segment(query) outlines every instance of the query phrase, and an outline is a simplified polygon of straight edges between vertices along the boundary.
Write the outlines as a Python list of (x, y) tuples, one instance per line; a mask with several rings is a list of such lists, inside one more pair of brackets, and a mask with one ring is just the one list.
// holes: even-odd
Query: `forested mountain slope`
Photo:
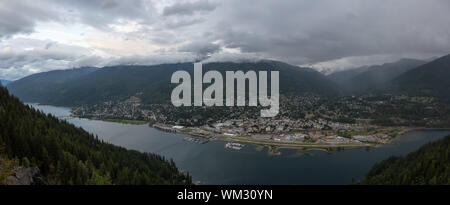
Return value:
[(401, 91), (421, 95), (431, 95), (440, 97), (445, 99), (450, 100), (450, 55), (445, 56), (411, 70), (399, 76), (393, 80), (394, 88)]
[(448, 136), (443, 139), (424, 145), (419, 149), (403, 157), (392, 157), (373, 166), (373, 167), (362, 182), (362, 184), (374, 184), (397, 185), (444, 185), (442, 184), (450, 185), (450, 136)]
[[(56, 83), (51, 80), (45, 80), (44, 84), (49, 85), (41, 89), (34, 89), (29, 87), (38, 86), (43, 83), (37, 84), (29, 79), (35, 78), (33, 75), (22, 79), (9, 85), (8, 88), (12, 93), (27, 102), (36, 102), (55, 105), (63, 105), (67, 106), (92, 104), (99, 103), (111, 100), (123, 100), (135, 96), (140, 98), (145, 104), (159, 103), (168, 101), (172, 90), (176, 85), (170, 83), (171, 75), (178, 70), (185, 70), (190, 73), (193, 81), (193, 63), (181, 63), (179, 64), (167, 64), (148, 66), (118, 66), (101, 68), (93, 72), (66, 80), (61, 83)], [(285, 94), (297, 94), (310, 93), (327, 96), (332, 95), (337, 95), (340, 91), (337, 85), (328, 79), (320, 73), (309, 68), (302, 68), (275, 61), (259, 61), (261, 62), (241, 63), (209, 63), (203, 65), (203, 72), (210, 70), (216, 70), (222, 73), (225, 83), (225, 71), (233, 71), (240, 70), (244, 71), (253, 70), (257, 72), (275, 70), (280, 71), (280, 93)]]
[(5, 88), (0, 86), (0, 160), (15, 159), (23, 165), (28, 166), (38, 167), (48, 183), (53, 184), (187, 184), (191, 183), (190, 177), (180, 172), (172, 161), (168, 161), (161, 156), (129, 150), (110, 144), (101, 141), (84, 130), (50, 115), (45, 114), (21, 103), (16, 97), (11, 96)]

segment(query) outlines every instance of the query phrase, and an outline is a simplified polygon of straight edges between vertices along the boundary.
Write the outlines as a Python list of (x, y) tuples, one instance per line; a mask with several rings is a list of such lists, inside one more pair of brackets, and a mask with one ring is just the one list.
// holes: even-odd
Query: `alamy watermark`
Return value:
[[(270, 71), (270, 77), (271, 81), (270, 88), (270, 98), (268, 95), (267, 71), (259, 71), (257, 76), (256, 71), (248, 71), (245, 73), (242, 71), (226, 71), (225, 106), (246, 106), (246, 82), (248, 79), (248, 97), (248, 106), (258, 106), (258, 101), (261, 106), (271, 108), (261, 110), (260, 117), (275, 117), (279, 112), (279, 71)], [(223, 87), (223, 78), (221, 73), (217, 71), (208, 71), (203, 75), (201, 63), (194, 63), (194, 80), (193, 85), (194, 99), (193, 106), (223, 106), (224, 102)], [(171, 78), (171, 82), (180, 84), (172, 90), (171, 98), (172, 104), (177, 107), (182, 106), (192, 106), (191, 77), (187, 71), (176, 71)], [(212, 84), (203, 91), (203, 83)], [(237, 96), (235, 101), (235, 81), (236, 85)]]

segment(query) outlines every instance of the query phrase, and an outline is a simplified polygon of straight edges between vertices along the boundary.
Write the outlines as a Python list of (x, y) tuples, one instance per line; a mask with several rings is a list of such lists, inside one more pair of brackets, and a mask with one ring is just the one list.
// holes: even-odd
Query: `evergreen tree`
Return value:
[(169, 161), (158, 155), (129, 150), (104, 142), (80, 128), (50, 115), (46, 115), (40, 111), (25, 105), (16, 98), (10, 95), (5, 88), (0, 87), (0, 145), (4, 145), (0, 151), (0, 180), (10, 175), (13, 165), (18, 164), (17, 160), (7, 160), (11, 159), (21, 159), (22, 166), (37, 166), (48, 181), (60, 184), (192, 184), (191, 177), (179, 171), (173, 161)]

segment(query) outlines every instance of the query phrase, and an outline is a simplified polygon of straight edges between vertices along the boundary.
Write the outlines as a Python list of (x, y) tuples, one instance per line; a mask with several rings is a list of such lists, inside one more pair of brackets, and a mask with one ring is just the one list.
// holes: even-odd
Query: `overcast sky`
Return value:
[(279, 60), (296, 65), (311, 66), (317, 69), (330, 71), (394, 61), (404, 57), (425, 59), (450, 53), (450, 1), (446, 0), (270, 0), (225, 0), (221, 1), (209, 0), (186, 1), (116, 0), (79, 0), (75, 1), (63, 0), (0, 0), (0, 79), (17, 79), (33, 73), (57, 69), (64, 69), (83, 66), (104, 66), (122, 64), (152, 64), (191, 61), (201, 59), (205, 61), (254, 60), (263, 58)]

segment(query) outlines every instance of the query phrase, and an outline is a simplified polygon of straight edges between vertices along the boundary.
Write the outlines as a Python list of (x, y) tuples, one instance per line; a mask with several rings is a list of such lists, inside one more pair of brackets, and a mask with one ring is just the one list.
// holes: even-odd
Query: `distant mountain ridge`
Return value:
[(397, 77), (392, 81), (393, 89), (398, 90), (404, 92), (417, 94), (422, 95), (432, 95), (442, 97), (446, 99), (450, 99), (450, 55), (446, 55), (431, 62), (424, 64), (401, 75)]
[(334, 72), (326, 76), (329, 79), (341, 85), (342, 85), (349, 81), (353, 78), (362, 73), (366, 72), (366, 71), (372, 67), (368, 66), (361, 66), (363, 67), (354, 68), (346, 70)]
[(419, 60), (413, 59), (402, 59), (392, 63), (386, 63), (381, 65), (367, 66), (355, 69), (333, 73), (328, 76), (327, 77), (340, 85), (347, 90), (353, 92), (366, 92), (376, 90), (382, 90), (390, 87), (391, 81), (400, 75), (408, 71), (426, 63), (427, 62)]
[(7, 85), (8, 90), (14, 90), (16, 96), (26, 96), (25, 99), (29, 102), (37, 102), (41, 99), (41, 95), (47, 91), (53, 90), (60, 86), (64, 83), (71, 80), (75, 79), (93, 72), (97, 70), (97, 68), (89, 67), (85, 67), (81, 68), (62, 70), (57, 70), (40, 73), (34, 74), (15, 81)]
[[(299, 95), (307, 93), (325, 96), (337, 96), (342, 94), (345, 89), (347, 94), (370, 93), (381, 92), (388, 93), (400, 91), (407, 94), (431, 95), (449, 98), (450, 83), (450, 54), (428, 63), (424, 61), (411, 59), (403, 59), (397, 62), (345, 71), (326, 76), (310, 68), (304, 68), (290, 65), (282, 62), (265, 60), (257, 62), (236, 63), (228, 62), (203, 64), (203, 72), (216, 69), (224, 75), (225, 71), (241, 70), (245, 72), (249, 70), (260, 71), (280, 70), (280, 93)], [(170, 93), (176, 85), (170, 83), (171, 76), (175, 71), (184, 70), (188, 72), (193, 76), (193, 63), (178, 63), (147, 66), (122, 65), (100, 68), (86, 68), (52, 71), (32, 75), (10, 83), (7, 87), (11, 92), (26, 102), (36, 102), (55, 105), (72, 106), (99, 103), (112, 100), (124, 100), (134, 96), (142, 100), (143, 104), (166, 103), (170, 98)]]
[(398, 61), (393, 63), (388, 63), (378, 66), (373, 66), (366, 71), (358, 75), (351, 79), (353, 89), (361, 90), (374, 89), (382, 89), (388, 87), (391, 80), (395, 79), (398, 76), (408, 71), (426, 63), (426, 62), (420, 60), (410, 59), (402, 59)]
[[(165, 64), (149, 66), (117, 66), (101, 68), (94, 71), (82, 72), (82, 70), (64, 71), (52, 71), (26, 77), (15, 82), (9, 85), (8, 88), (11, 92), (27, 102), (37, 102), (56, 105), (62, 105), (69, 106), (73, 105), (92, 104), (112, 100), (120, 100), (127, 99), (132, 96), (137, 96), (145, 103), (161, 103), (170, 100), (170, 94), (172, 90), (176, 85), (170, 83), (171, 75), (178, 70), (184, 70), (188, 72), (193, 76), (193, 63), (180, 63), (176, 64)], [(249, 70), (253, 70), (257, 72), (263, 70), (265, 71), (276, 70), (280, 71), (280, 93), (285, 94), (294, 94), (311, 93), (321, 95), (337, 95), (340, 91), (336, 84), (325, 78), (321, 73), (309, 68), (303, 68), (276, 61), (271, 61), (265, 60), (260, 62), (234, 63), (229, 62), (215, 63), (208, 63), (203, 65), (203, 72), (210, 70), (216, 70), (222, 73), (224, 78), (225, 71), (241, 70), (245, 72)], [(58, 79), (52, 76), (60, 76)]]

